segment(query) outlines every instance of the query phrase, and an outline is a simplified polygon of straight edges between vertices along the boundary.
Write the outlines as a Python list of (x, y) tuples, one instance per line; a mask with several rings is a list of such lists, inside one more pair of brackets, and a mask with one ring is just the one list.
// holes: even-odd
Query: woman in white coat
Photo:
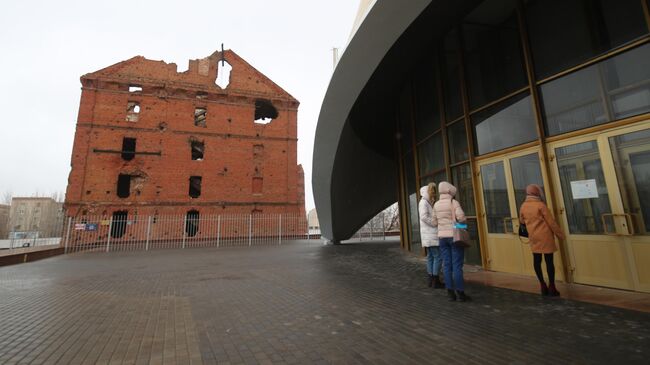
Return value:
[(420, 231), (422, 246), (426, 249), (427, 257), (427, 270), (428, 274), (427, 283), (429, 287), (440, 288), (445, 288), (439, 278), (439, 274), (442, 264), (439, 248), (438, 233), (437, 225), (433, 225), (433, 206), (436, 194), (436, 184), (430, 183), (426, 186), (421, 187), (420, 191), (421, 199), (419, 203)]

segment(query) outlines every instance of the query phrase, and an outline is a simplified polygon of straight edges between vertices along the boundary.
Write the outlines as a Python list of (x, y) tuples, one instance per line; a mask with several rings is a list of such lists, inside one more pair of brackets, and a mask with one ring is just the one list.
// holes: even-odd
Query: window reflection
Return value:
[(438, 133), (433, 136), (421, 144), (418, 148), (418, 155), (420, 171), (420, 175), (428, 174), (436, 170), (442, 169), (445, 167), (443, 147), (442, 137), (441, 133)]
[(468, 160), (469, 159), (468, 144), (466, 133), (465, 124), (465, 120), (461, 120), (447, 127), (447, 131), (449, 144), (450, 161), (452, 164)]
[(411, 232), (411, 245), (413, 252), (419, 252), (420, 242), (419, 224), (418, 201), (416, 191), (415, 169), (413, 155), (410, 151), (404, 156), (403, 163), (406, 176), (406, 190), (408, 195), (407, 204), (409, 219), (409, 224)]
[(519, 95), (486, 110), (476, 113), (472, 116), (477, 152), (479, 155), (518, 145), (535, 140), (537, 136), (536, 126), (531, 105), (530, 97), (527, 93)]
[(636, 0), (531, 0), (526, 3), (526, 17), (535, 68), (539, 80), (578, 64), (607, 51), (620, 46), (649, 32), (644, 17), (641, 2)]
[(472, 177), (470, 165), (469, 163), (451, 168), (452, 178), (452, 183), (457, 189), (456, 199), (460, 202), (467, 216), (476, 216), (476, 211), (474, 201), (472, 182)]
[(503, 161), (499, 161), (491, 164), (487, 164), (480, 167), (480, 171), (482, 183), (485, 209), (487, 227), (489, 233), (505, 233), (505, 219), (512, 217), (511, 215)]
[(510, 159), (510, 164), (513, 183), (515, 196), (516, 206), (518, 210), (523, 203), (526, 197), (526, 187), (530, 184), (536, 184), (542, 187), (542, 191), (544, 191), (544, 184), (541, 172), (540, 159), (537, 153), (526, 155)]
[(546, 128), (549, 135), (556, 135), (605, 123), (610, 121), (644, 113), (650, 111), (650, 48), (650, 43), (617, 56), (542, 85), (541, 92)]
[(466, 18), (463, 26), (464, 40), (464, 47), (470, 107), (474, 109), (524, 87), (528, 82), (524, 66), (516, 13), (516, 2), (511, 0), (489, 0), (484, 2)]

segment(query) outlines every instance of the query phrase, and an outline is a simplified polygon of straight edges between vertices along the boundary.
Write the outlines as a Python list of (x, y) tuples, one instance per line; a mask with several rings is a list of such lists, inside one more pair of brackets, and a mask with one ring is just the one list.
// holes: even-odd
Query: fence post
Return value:
[(252, 244), (252, 214), (249, 214), (249, 246), (253, 245)]
[(184, 218), (183, 230), (182, 235), (183, 233), (182, 242), (182, 249), (186, 248), (185, 247), (186, 239), (187, 221), (187, 217), (185, 220)]
[(109, 222), (109, 227), (107, 237), (107, 241), (106, 252), (109, 252), (111, 236), (112, 233), (113, 219), (112, 217)]
[(280, 214), (279, 217), (279, 245), (281, 245), (282, 239), (282, 214)]
[(220, 243), (220, 239), (221, 221), (220, 217), (222, 216), (218, 215), (217, 226), (217, 247), (219, 247)]
[(68, 245), (70, 234), (71, 225), (72, 221), (72, 217), (68, 217), (68, 221), (66, 234), (65, 241), (64, 250), (64, 254), (67, 254), (68, 250)]
[(150, 234), (151, 228), (152, 218), (150, 215), (148, 218), (147, 230), (146, 237), (146, 241), (145, 250), (148, 251), (150, 239)]

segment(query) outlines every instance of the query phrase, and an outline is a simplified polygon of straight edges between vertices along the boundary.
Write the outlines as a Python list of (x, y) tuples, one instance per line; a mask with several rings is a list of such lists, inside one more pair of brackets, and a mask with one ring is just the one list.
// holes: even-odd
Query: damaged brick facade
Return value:
[[(304, 174), (301, 166), (297, 164), (297, 117), (298, 101), (229, 49), (202, 59), (189, 61), (189, 70), (177, 73), (177, 65), (138, 56), (81, 77), (82, 90), (65, 203), (67, 215), (78, 217), (88, 215), (108, 216), (126, 210), (128, 215), (184, 215), (189, 211), (198, 211), (201, 215), (224, 214), (274, 213), (304, 215)], [(231, 68), (228, 86), (223, 89), (215, 83), (219, 72), (223, 69), (222, 56)]]

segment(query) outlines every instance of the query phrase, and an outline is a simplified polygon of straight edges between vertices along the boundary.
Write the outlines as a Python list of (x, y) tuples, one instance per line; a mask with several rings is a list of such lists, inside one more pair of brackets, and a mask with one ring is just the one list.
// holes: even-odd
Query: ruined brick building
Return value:
[(304, 215), (304, 179), (302, 167), (297, 164), (297, 117), (298, 101), (232, 51), (227, 49), (202, 59), (190, 60), (187, 72), (177, 72), (177, 65), (138, 56), (81, 77), (82, 90), (65, 204), (67, 216), (97, 215), (119, 217), (199, 214), (275, 213)]

